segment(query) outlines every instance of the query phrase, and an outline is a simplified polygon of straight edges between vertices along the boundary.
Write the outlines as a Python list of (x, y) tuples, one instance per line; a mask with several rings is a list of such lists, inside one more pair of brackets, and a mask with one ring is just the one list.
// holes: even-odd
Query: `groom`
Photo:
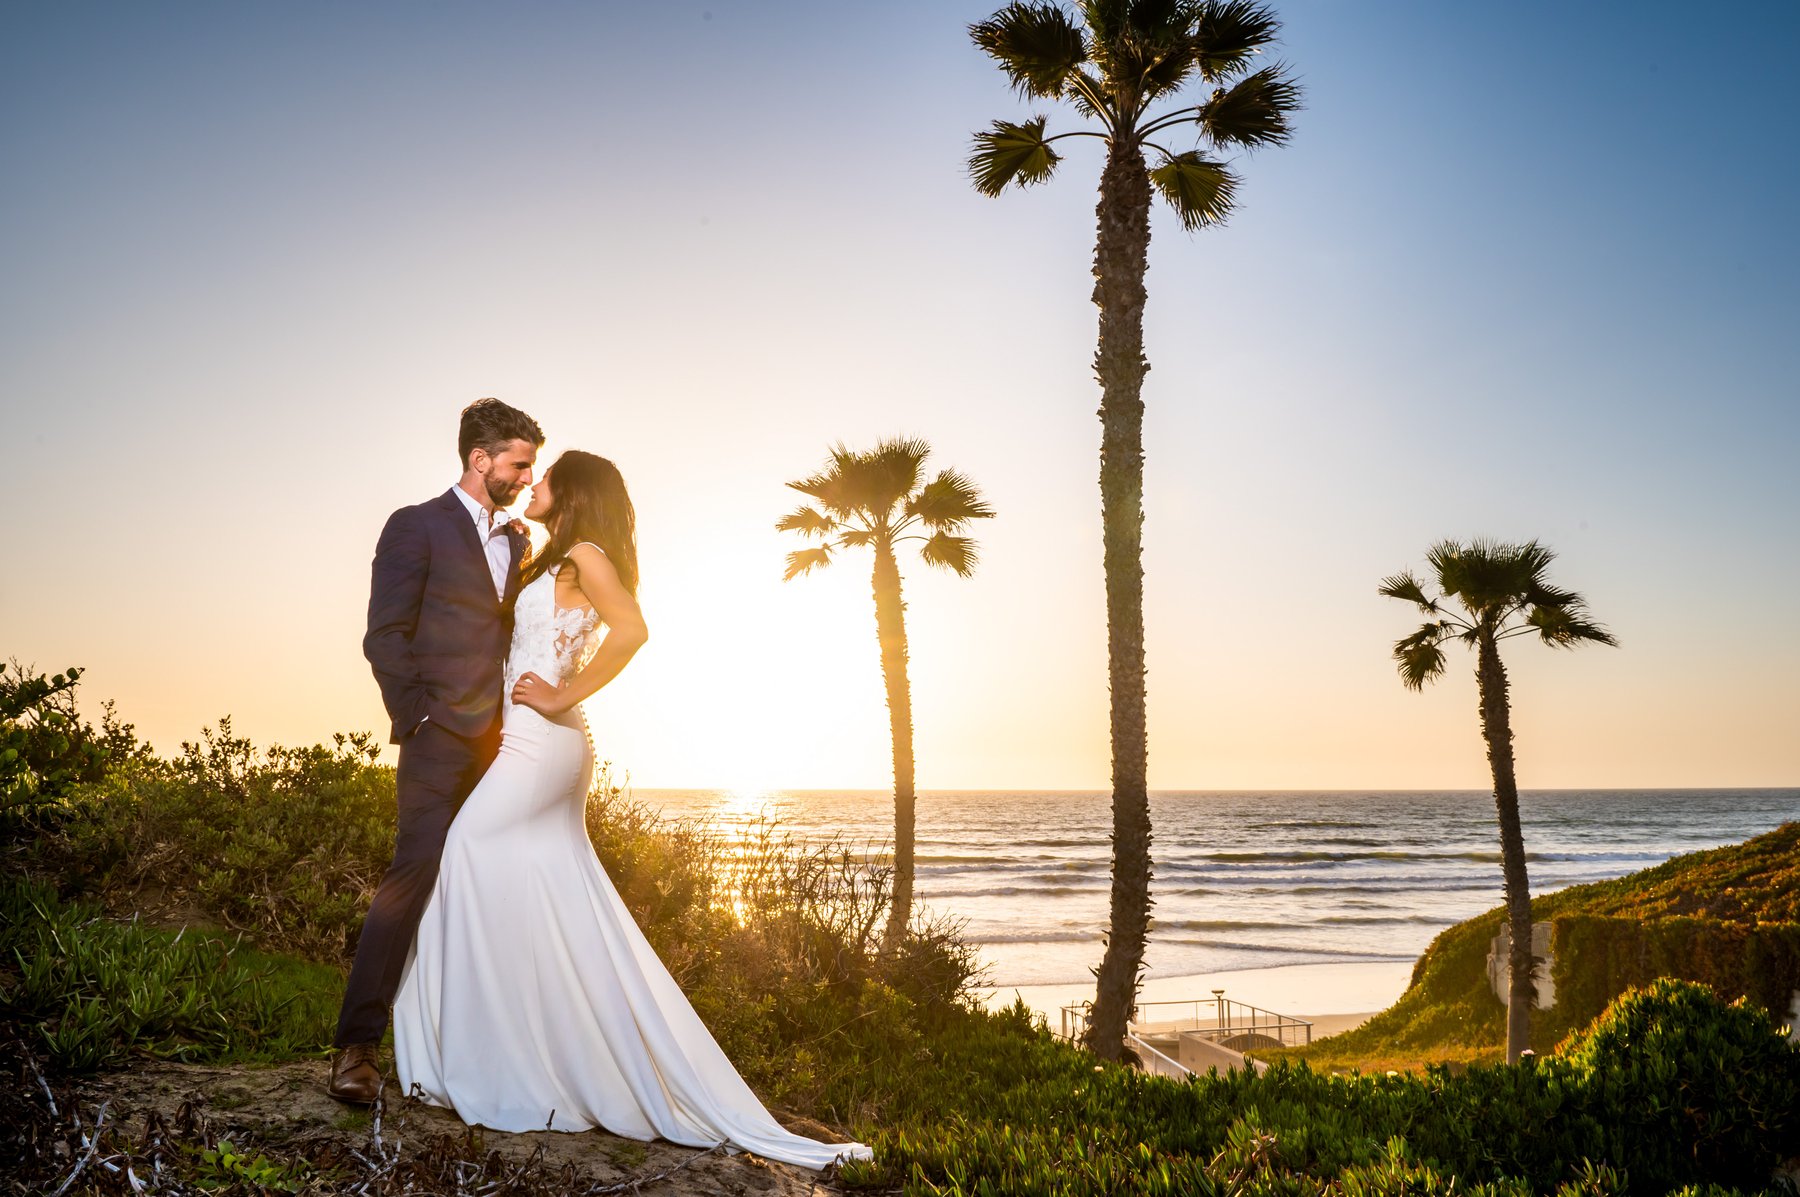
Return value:
[(484, 398), (462, 411), (458, 445), (463, 472), (457, 484), (440, 497), (394, 512), (381, 532), (373, 563), (367, 634), (362, 642), (392, 721), (391, 741), (400, 745), (397, 772), (398, 826), (394, 859), (376, 891), (361, 933), (340, 1014), (328, 1091), (342, 1102), (373, 1103), (382, 1084), (377, 1055), (412, 940), (435, 882), (446, 834), (457, 810), (498, 753), (504, 658), (508, 647), (525, 537), (511, 528), (503, 511), (532, 480), (532, 468), (544, 438), (534, 419), (496, 399)]

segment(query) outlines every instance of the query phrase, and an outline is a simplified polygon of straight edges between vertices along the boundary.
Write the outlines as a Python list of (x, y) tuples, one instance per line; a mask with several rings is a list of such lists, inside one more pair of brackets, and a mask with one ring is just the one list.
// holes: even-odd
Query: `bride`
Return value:
[(634, 512), (617, 467), (592, 453), (563, 453), (533, 490), (524, 516), (547, 526), (549, 543), (528, 565), (515, 610), (500, 754), (463, 805), (448, 833), (439, 873), (396, 996), (393, 1022), (397, 1071), (402, 1090), (453, 1110), (466, 1122), (505, 1131), (606, 1129), (621, 1136), (704, 1147), (722, 1143), (815, 1170), (839, 1158), (869, 1158), (863, 1144), (823, 1144), (783, 1130), (739, 1075), (655, 954), (595, 856), (583, 817), (594, 757), (579, 703), (616, 677), (648, 636), (638, 604)]

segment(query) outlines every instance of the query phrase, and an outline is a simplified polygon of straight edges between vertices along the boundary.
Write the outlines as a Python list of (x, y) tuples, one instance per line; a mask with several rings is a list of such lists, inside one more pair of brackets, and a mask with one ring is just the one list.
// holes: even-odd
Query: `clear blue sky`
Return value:
[[(0, 587), (0, 651), (51, 669), (74, 663), (165, 749), (226, 712), (258, 740), (305, 741), (382, 722), (358, 643), (371, 544), (386, 512), (450, 484), (456, 410), (493, 393), (536, 413), (558, 448), (579, 445), (618, 459), (640, 504), (651, 649), (589, 709), (602, 751), (649, 785), (884, 785), (888, 753), (865, 576), (852, 569), (783, 586), (774, 520), (830, 442), (914, 432), (984, 484), (1002, 515), (983, 530), (984, 568), (972, 582), (908, 572), (922, 785), (1089, 787), (1107, 780), (1089, 263), (1097, 156), (1082, 143), (1049, 187), (984, 200), (962, 173), (970, 132), (1023, 107), (963, 32), (993, 5), (706, 4), (10, 5), (0, 15), (0, 392), (20, 539)], [(1514, 654), (1524, 785), (1795, 784), (1800, 720), (1800, 470), (1800, 159), (1792, 149), (1800, 102), (1800, 7), (1764, 2), (1713, 15), (1670, 4), (1309, 3), (1277, 5), (1307, 101), (1293, 145), (1246, 161), (1242, 210), (1229, 227), (1190, 237), (1161, 212), (1150, 252), (1147, 539), (1152, 783), (1160, 787), (1482, 785), (1470, 680), (1459, 670), (1423, 697), (1401, 692), (1385, 653), (1409, 617), (1373, 587), (1442, 536), (1539, 537), (1561, 551), (1557, 579), (1587, 593), (1623, 648)]]

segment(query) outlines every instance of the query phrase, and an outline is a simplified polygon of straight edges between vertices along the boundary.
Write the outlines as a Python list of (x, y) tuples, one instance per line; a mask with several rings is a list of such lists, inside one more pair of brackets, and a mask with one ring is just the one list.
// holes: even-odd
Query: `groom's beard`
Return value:
[(505, 508), (510, 506), (524, 488), (524, 484), (516, 482), (503, 484), (490, 480), (484, 480), (484, 485), (488, 495), (497, 508)]

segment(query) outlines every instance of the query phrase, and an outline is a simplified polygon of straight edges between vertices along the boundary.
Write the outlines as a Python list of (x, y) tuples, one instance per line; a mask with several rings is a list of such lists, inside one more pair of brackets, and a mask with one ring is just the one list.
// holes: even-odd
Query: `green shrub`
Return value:
[(33, 673), (15, 662), (0, 662), (0, 842), (12, 841), (34, 832), (44, 809), (56, 807), (59, 797), (79, 782), (96, 780), (103, 775), (109, 754), (107, 735), (81, 720), (76, 713), (75, 692), (82, 670), (73, 668), (52, 677)]
[[(1609, 1124), (1618, 1114), (1607, 1101), (1640, 1101), (1653, 1110), (1661, 1099), (1654, 1093), (1603, 1096), (1588, 1060), (1548, 1056), (1517, 1067), (1432, 1068), (1422, 1075), (1330, 1076), (1281, 1062), (1261, 1076), (1240, 1071), (1176, 1082), (1104, 1064), (1051, 1038), (1021, 1005), (1001, 1014), (967, 1013), (928, 1037), (933, 1066), (891, 1075), (879, 1115), (858, 1127), (876, 1149), (876, 1161), (845, 1172), (854, 1187), (949, 1193), (1013, 1192), (1094, 1195), (1118, 1193), (1479, 1193), (1611, 1197), (1667, 1190), (1709, 1175), (1704, 1169), (1683, 1173), (1619, 1142)], [(1763, 1119), (1775, 1144), (1784, 1132), (1772, 1108), (1789, 1097), (1780, 1085), (1762, 1089), (1755, 1063), (1746, 1056), (1735, 1083), (1695, 1095), (1716, 1128)], [(1771, 1184), (1766, 1153), (1735, 1174), (1713, 1172), (1710, 1178), (1754, 1193)], [(1662, 1131), (1670, 1151), (1697, 1157), (1705, 1132), (1687, 1124)], [(879, 1060), (865, 1052), (863, 1066), (879, 1070)]]
[(1702, 983), (1728, 999), (1742, 997), (1785, 1018), (1791, 994), (1800, 989), (1800, 922), (1727, 922), (1712, 918), (1681, 916), (1644, 920), (1636, 917), (1571, 914), (1554, 918), (1552, 945), (1557, 1000), (1555, 1008), (1540, 1014), (1547, 1035), (1587, 1026), (1616, 995), (1666, 976)]
[(1726, 1006), (1706, 986), (1665, 978), (1620, 996), (1589, 1029), (1571, 1038), (1561, 1053), (1585, 1090), (1590, 1116), (1604, 1140), (1606, 1157), (1630, 1170), (1633, 1192), (1660, 1192), (1682, 1184), (1713, 1182), (1748, 1187), (1765, 1185), (1778, 1162), (1800, 1154), (1800, 1055), (1763, 1009), (1738, 1001)]
[(333, 747), (254, 749), (248, 740), (233, 735), (228, 717), (172, 760), (138, 759), (70, 792), (56, 832), (35, 846), (32, 870), (54, 878), (67, 894), (93, 894), (117, 907), (199, 909), (212, 924), (245, 932), (264, 948), (297, 954), (322, 963), (346, 963), (374, 888), (391, 859), (395, 824), (392, 769), (376, 764), (380, 749), (366, 733), (335, 736)]

